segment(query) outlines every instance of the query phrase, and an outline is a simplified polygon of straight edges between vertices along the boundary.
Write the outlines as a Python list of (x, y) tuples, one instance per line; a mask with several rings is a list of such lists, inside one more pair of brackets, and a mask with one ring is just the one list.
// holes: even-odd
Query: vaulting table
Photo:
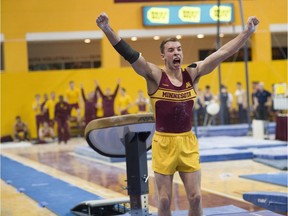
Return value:
[(90, 147), (100, 154), (109, 157), (126, 157), (126, 166), (128, 189), (128, 194), (130, 198), (130, 214), (133, 215), (149, 216), (148, 193), (148, 178), (149, 178), (147, 166), (147, 155), (146, 151), (150, 150), (155, 127), (153, 114), (148, 114), (133, 114), (104, 118), (91, 121), (85, 129), (85, 137)]

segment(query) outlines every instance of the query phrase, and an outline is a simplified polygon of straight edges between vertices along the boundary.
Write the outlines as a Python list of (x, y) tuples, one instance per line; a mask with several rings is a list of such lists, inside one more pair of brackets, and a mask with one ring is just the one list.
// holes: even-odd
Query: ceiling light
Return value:
[(204, 34), (197, 34), (197, 38), (201, 39), (204, 38)]
[(224, 34), (222, 33), (221, 32), (219, 36), (221, 37), (224, 37)]
[(155, 40), (159, 40), (160, 38), (160, 36), (154, 36), (153, 39)]
[(137, 41), (137, 37), (131, 37), (132, 42), (133, 41)]
[(176, 35), (177, 40), (178, 39), (181, 39), (183, 37), (180, 35)]
[(86, 39), (85, 38), (84, 43), (88, 44), (92, 42), (91, 41), (90, 39)]

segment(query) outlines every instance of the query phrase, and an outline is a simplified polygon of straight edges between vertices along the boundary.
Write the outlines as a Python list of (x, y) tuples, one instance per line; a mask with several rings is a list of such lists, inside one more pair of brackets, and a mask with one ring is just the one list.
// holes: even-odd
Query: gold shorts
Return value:
[(155, 172), (166, 175), (173, 175), (176, 171), (183, 172), (194, 172), (200, 169), (200, 159), (199, 152), (198, 141), (195, 135), (191, 131), (183, 133), (163, 133), (155, 131), (153, 138), (152, 145), (152, 167)]

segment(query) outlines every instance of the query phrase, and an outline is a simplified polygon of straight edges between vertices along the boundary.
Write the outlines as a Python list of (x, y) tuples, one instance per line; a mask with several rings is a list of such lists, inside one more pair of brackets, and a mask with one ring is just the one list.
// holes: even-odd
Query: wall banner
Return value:
[[(217, 23), (218, 17), (218, 8), (217, 4), (194, 4), (196, 5), (168, 6), (144, 6), (142, 9), (142, 17), (144, 26), (154, 26), (175, 25), (200, 24), (212, 24)], [(220, 22), (225, 23), (229, 23), (234, 21), (234, 9), (233, 4), (221, 4), (219, 9), (220, 13)]]

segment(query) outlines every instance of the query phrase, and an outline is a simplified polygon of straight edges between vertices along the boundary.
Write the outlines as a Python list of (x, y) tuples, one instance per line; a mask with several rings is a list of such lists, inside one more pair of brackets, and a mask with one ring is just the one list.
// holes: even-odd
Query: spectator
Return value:
[(42, 125), (43, 120), (43, 116), (41, 111), (41, 107), (40, 94), (36, 94), (35, 96), (35, 100), (32, 105), (32, 109), (33, 109), (35, 115), (36, 125), (36, 129), (37, 139), (39, 139), (39, 135), (38, 133), (41, 123)]
[(16, 119), (16, 121), (14, 125), (14, 141), (16, 142), (23, 141), (27, 140), (28, 142), (30, 139), (29, 130), (27, 124), (22, 121), (20, 116), (16, 116), (15, 121)]
[(126, 89), (122, 87), (121, 89), (120, 87), (120, 95), (118, 101), (118, 111), (120, 115), (122, 115), (129, 114), (129, 109), (132, 105), (132, 98), (127, 94)]
[(205, 115), (203, 125), (207, 125), (209, 121), (210, 122), (212, 123), (210, 124), (215, 124), (215, 118), (208, 113), (207, 111), (207, 107), (210, 103), (214, 101), (214, 97), (210, 89), (210, 86), (208, 85), (206, 85), (205, 90), (203, 95), (204, 101), (204, 105)]
[(247, 100), (246, 91), (242, 88), (242, 84), (239, 82), (236, 83), (236, 88), (237, 88), (234, 94), (236, 98), (236, 102), (238, 107), (238, 113), (239, 123), (247, 123)]
[(42, 127), (40, 127), (39, 132), (39, 143), (43, 144), (46, 143), (50, 143), (54, 141), (55, 137), (55, 135), (53, 127), (50, 126), (48, 121), (44, 121), (42, 125)]
[(202, 91), (200, 87), (197, 91), (197, 95), (195, 107), (197, 116), (196, 116), (198, 124), (199, 125), (203, 124), (205, 113), (205, 104), (203, 91)]
[(99, 91), (96, 91), (97, 98), (96, 109), (96, 118), (100, 118), (103, 117), (104, 113), (103, 108), (103, 101), (101, 95)]
[(271, 104), (271, 93), (268, 91), (264, 89), (264, 83), (262, 82), (261, 81), (258, 85), (258, 89), (256, 93), (255, 92), (254, 103), (254, 108), (256, 115), (256, 119), (261, 120), (268, 120), (269, 116), (269, 110), (268, 108)]
[(103, 117), (108, 117), (113, 116), (115, 115), (114, 106), (115, 99), (119, 88), (120, 82), (119, 80), (118, 80), (116, 88), (113, 93), (112, 95), (111, 92), (110, 88), (106, 88), (105, 95), (100, 88), (97, 81), (95, 81), (97, 85), (97, 90), (100, 94), (102, 99), (103, 113)]
[(53, 127), (54, 127), (55, 112), (56, 96), (55, 92), (51, 92), (50, 94), (50, 98), (45, 104), (44, 108), (47, 112), (48, 110), (49, 117), (49, 121), (48, 121), (50, 126)]
[(81, 92), (82, 96), (85, 106), (84, 119), (85, 117), (85, 125), (86, 127), (88, 123), (93, 120), (96, 119), (96, 115), (97, 109), (96, 111), (97, 98), (96, 91), (97, 85), (94, 92), (89, 92), (88, 94), (88, 98), (86, 98), (83, 85), (81, 82)]
[(43, 101), (40, 106), (42, 118), (42, 125), (44, 121), (49, 121), (49, 114), (47, 109), (45, 109), (45, 106), (47, 102), (49, 99), (48, 94), (45, 93), (43, 96)]
[(78, 124), (80, 123), (81, 117), (81, 113), (79, 103), (80, 105), (80, 91), (79, 89), (75, 87), (75, 85), (74, 81), (70, 81), (69, 83), (69, 87), (66, 91), (67, 104), (68, 103), (70, 107), (70, 116), (74, 116), (73, 111), (76, 110), (76, 116)]
[(68, 122), (70, 115), (70, 107), (68, 103), (64, 101), (64, 99), (63, 95), (60, 95), (59, 98), (59, 102), (56, 103), (55, 108), (55, 119), (57, 123), (58, 141), (59, 145), (63, 140), (65, 144), (66, 144), (70, 137), (69, 127)]
[(149, 108), (150, 102), (148, 98), (145, 98), (143, 90), (138, 90), (138, 96), (135, 102), (136, 106), (137, 104), (138, 109), (138, 113), (142, 113), (149, 112), (150, 110)]
[(232, 94), (229, 93), (226, 86), (224, 85), (221, 86), (221, 91), (219, 96), (220, 106), (220, 115), (223, 115), (219, 117), (221, 118), (221, 124), (230, 124), (230, 109), (232, 104), (233, 98)]

